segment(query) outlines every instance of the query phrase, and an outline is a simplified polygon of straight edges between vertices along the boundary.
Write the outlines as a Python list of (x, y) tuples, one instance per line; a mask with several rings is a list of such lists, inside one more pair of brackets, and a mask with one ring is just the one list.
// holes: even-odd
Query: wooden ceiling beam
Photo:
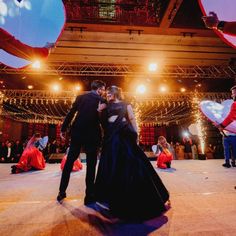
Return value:
[(172, 23), (174, 18), (178, 11), (183, 1), (184, 0), (170, 0), (170, 1), (163, 17), (160, 25), (160, 28), (169, 28)]

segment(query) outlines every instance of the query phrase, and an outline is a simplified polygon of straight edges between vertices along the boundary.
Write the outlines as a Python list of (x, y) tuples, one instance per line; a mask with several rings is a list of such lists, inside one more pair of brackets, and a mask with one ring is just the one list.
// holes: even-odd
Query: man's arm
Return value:
[(35, 57), (39, 58), (44, 59), (48, 57), (50, 51), (50, 47), (52, 47), (52, 45), (56, 46), (53, 44), (47, 44), (47, 46), (43, 47), (32, 47), (29, 45), (25, 44), (0, 27), (0, 48), (8, 53), (20, 58), (22, 58), (31, 61), (35, 59)]
[(219, 125), (223, 128), (229, 125), (231, 122), (236, 121), (236, 102), (234, 102), (231, 106), (231, 107), (230, 111), (228, 115), (225, 119), (225, 120)]
[(67, 114), (61, 127), (61, 136), (65, 136), (63, 135), (66, 131), (66, 130), (74, 117), (74, 116), (77, 111), (78, 104), (80, 100), (80, 96), (77, 96), (77, 97), (73, 104), (72, 105), (71, 109), (70, 110)]

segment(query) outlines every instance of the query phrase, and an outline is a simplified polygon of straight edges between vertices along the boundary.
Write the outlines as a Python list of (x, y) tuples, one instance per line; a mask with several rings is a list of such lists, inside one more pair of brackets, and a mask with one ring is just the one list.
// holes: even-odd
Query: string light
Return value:
[[(74, 93), (71, 91), (67, 93), (61, 91), (57, 93), (51, 91), (23, 90), (17, 90), (13, 91), (7, 90), (1, 90), (2, 94), (1, 96), (3, 103), (3, 113), (9, 115), (14, 119), (27, 122), (30, 120), (33, 122), (40, 120), (40, 123), (58, 123), (62, 121), (74, 101), (75, 97)], [(127, 94), (128, 97), (132, 95), (133, 106), (137, 121), (138, 129), (140, 130), (139, 126), (145, 123), (160, 124), (182, 124), (188, 122), (192, 117), (201, 121), (201, 117), (198, 108), (199, 101), (192, 101), (192, 94), (188, 93), (180, 94), (163, 94), (157, 93), (152, 98), (150, 93), (144, 96), (140, 96), (132, 94)], [(224, 100), (229, 96), (226, 93), (222, 94), (216, 93), (204, 97), (213, 100), (217, 97), (221, 96)], [(190, 108), (194, 108), (192, 114)], [(202, 94), (198, 94), (198, 97), (202, 96)], [(199, 115), (199, 117), (195, 116)]]

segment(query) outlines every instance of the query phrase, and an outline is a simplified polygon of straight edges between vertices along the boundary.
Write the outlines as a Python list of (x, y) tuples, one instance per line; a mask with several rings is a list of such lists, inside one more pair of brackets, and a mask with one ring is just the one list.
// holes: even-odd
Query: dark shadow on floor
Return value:
[[(111, 236), (133, 236), (131, 235), (140, 236), (145, 236), (158, 229), (168, 222), (168, 217), (164, 215), (149, 220), (144, 222), (126, 222), (114, 217), (110, 214), (109, 210), (105, 209), (97, 204), (93, 204), (88, 207), (83, 206), (75, 208), (75, 207), (67, 203), (62, 206), (71, 212), (71, 214), (84, 224), (85, 223), (89, 224), (92, 228), (96, 228), (96, 231), (98, 231), (104, 235)], [(80, 235), (80, 232), (77, 234)]]

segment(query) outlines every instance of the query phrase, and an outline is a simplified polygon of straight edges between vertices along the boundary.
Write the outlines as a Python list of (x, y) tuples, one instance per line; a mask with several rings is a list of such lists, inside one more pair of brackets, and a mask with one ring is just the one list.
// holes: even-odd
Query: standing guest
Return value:
[(102, 112), (106, 122), (104, 122), (105, 132), (96, 181), (96, 197), (98, 202), (104, 203), (108, 204), (110, 210), (113, 215), (126, 220), (143, 220), (158, 216), (166, 210), (165, 205), (169, 198), (169, 194), (167, 190), (145, 154), (137, 144), (137, 127), (135, 117), (131, 105), (122, 100), (121, 89), (116, 86), (111, 86), (107, 91), (107, 101), (108, 99), (107, 109), (103, 110), (101, 106), (97, 109)]
[(234, 121), (236, 121), (236, 85), (234, 86), (230, 89), (231, 91), (231, 97), (232, 97), (234, 101), (231, 106), (229, 114), (227, 116), (222, 123), (218, 124), (215, 124), (217, 128), (221, 131), (227, 126)]
[(234, 121), (236, 121), (236, 85), (231, 88), (231, 95), (234, 101), (232, 105), (231, 106), (229, 114), (227, 116), (222, 123), (218, 124), (214, 123), (215, 126), (222, 132), (223, 132), (223, 141), (224, 151), (225, 163), (222, 165), (227, 168), (231, 167), (230, 162), (231, 152), (232, 150), (232, 157), (233, 155), (232, 161), (231, 163), (233, 167), (235, 167), (236, 151), (236, 133), (229, 132), (224, 130), (224, 128)]
[(15, 153), (14, 162), (18, 162), (23, 152), (23, 144), (18, 140), (17, 139), (14, 145), (13, 144), (14, 155)]
[(45, 168), (45, 160), (41, 151), (45, 148), (48, 140), (48, 138), (46, 135), (43, 139), (39, 133), (36, 133), (28, 142), (24, 151), (19, 161), (16, 165), (11, 166), (12, 170), (11, 169), (12, 174), (16, 174), (22, 172), (26, 172), (32, 170), (41, 170)]
[(192, 155), (192, 159), (198, 159), (198, 152), (197, 143), (193, 143), (193, 145), (191, 147)]
[(9, 163), (14, 161), (14, 155), (15, 157), (14, 151), (12, 146), (12, 142), (8, 141), (6, 141), (5, 146), (3, 149), (3, 154), (4, 162)]
[(236, 36), (236, 21), (231, 22), (225, 21), (220, 21), (218, 18), (217, 14), (214, 12), (210, 12), (208, 16), (203, 16), (202, 18), (207, 28), (212, 29), (214, 29), (233, 36)]
[[(236, 134), (234, 133), (229, 132), (225, 130), (223, 132), (223, 143), (224, 153), (225, 163), (221, 166), (228, 168), (232, 167), (236, 167), (235, 161), (236, 159)], [(231, 160), (231, 165), (230, 162), (230, 158)]]
[(184, 151), (184, 158), (187, 159), (192, 159), (192, 146), (191, 148), (192, 144), (192, 140), (188, 137), (184, 137), (183, 139)]
[(98, 104), (105, 102), (101, 96), (105, 90), (105, 82), (98, 80), (96, 80), (91, 83), (91, 92), (78, 96), (73, 104), (71, 109), (66, 116), (61, 128), (61, 138), (65, 140), (65, 133), (72, 120), (74, 119), (71, 130), (71, 138), (70, 147), (66, 162), (62, 173), (58, 196), (57, 197), (57, 201), (61, 203), (64, 198), (66, 198), (66, 190), (69, 183), (70, 175), (72, 170), (74, 162), (76, 161), (80, 154), (81, 147), (85, 147), (84, 148), (86, 155), (87, 170), (86, 173), (86, 195), (84, 200), (84, 204), (88, 205), (95, 202), (94, 187), (95, 175), (97, 159), (98, 149), (100, 145), (101, 141), (101, 132), (100, 121), (97, 109), (98, 109)]

